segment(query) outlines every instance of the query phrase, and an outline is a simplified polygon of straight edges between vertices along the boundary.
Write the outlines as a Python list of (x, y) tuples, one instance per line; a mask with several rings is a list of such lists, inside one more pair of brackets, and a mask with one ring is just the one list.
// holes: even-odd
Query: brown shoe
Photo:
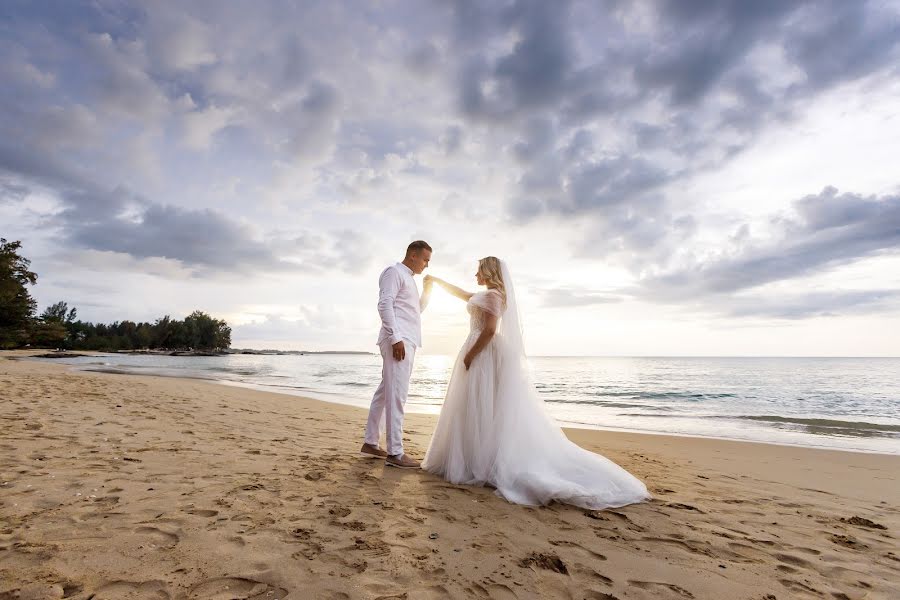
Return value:
[(388, 456), (385, 461), (386, 465), (399, 468), (412, 469), (416, 469), (420, 468), (420, 463), (404, 454), (400, 455), (396, 455)]
[(364, 443), (360, 450), (360, 456), (366, 458), (371, 458), (380, 459), (387, 458), (388, 455), (386, 451), (377, 446), (374, 446), (370, 444)]

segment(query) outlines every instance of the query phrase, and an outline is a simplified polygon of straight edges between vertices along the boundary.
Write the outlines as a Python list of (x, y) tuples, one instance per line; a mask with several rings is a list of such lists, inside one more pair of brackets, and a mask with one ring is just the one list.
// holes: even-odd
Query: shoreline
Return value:
[[(363, 403), (349, 400), (339, 394), (310, 389), (294, 392), (276, 384), (266, 385), (197, 375), (157, 373), (140, 373), (114, 367), (80, 368), (76, 365), (61, 363), (74, 371), (93, 372), (106, 374), (206, 381), (217, 384), (277, 394), (294, 398), (306, 398), (317, 401), (367, 410)], [(570, 421), (557, 418), (557, 423), (564, 429), (630, 433), (639, 435), (668, 436), (679, 438), (700, 439), (771, 445), (792, 448), (805, 448), (855, 453), (894, 456), (900, 456), (900, 441), (896, 452), (875, 449), (834, 447), (829, 445), (775, 440), (763, 440), (724, 436), (706, 435), (625, 427), (617, 427)], [(407, 403), (407, 414), (438, 415), (440, 406), (435, 406), (436, 410), (421, 410), (416, 403)], [(17, 354), (16, 358), (38, 358), (26, 351), (3, 351), (6, 353), (13, 352)], [(864, 437), (860, 439), (873, 439)]]
[[(558, 419), (554, 419), (563, 430), (580, 430), (668, 437), (768, 445), (792, 448), (804, 448), (814, 450), (868, 454), (900, 457), (900, 450), (896, 453), (863, 449), (839, 448), (818, 445), (771, 441), (765, 441), (728, 437), (687, 434), (672, 432), (661, 432), (652, 430), (595, 425), (588, 423), (577, 423)], [(212, 378), (183, 378), (202, 380), (217, 384), (247, 389), (294, 398), (302, 398), (325, 403), (347, 406), (365, 411), (369, 408), (348, 401), (332, 400), (321, 397), (330, 394), (313, 390), (308, 392), (317, 396), (310, 396), (269, 389), (279, 387), (275, 385), (270, 386)], [(414, 410), (408, 410), (410, 404), (408, 404), (406, 414), (426, 415), (435, 417), (440, 413)], [(125, 375), (133, 373), (93, 369), (85, 371)], [(164, 377), (177, 379), (181, 376), (158, 374), (148, 375), (133, 374), (148, 377)], [(334, 398), (339, 398), (339, 394), (334, 394)]]
[[(654, 499), (614, 510), (587, 511), (555, 503), (545, 507), (514, 506), (484, 488), (452, 485), (423, 471), (401, 471), (357, 456), (365, 423), (365, 409), (199, 380), (136, 375), (107, 376), (40, 361), (0, 360), (0, 419), (0, 596), (107, 600), (122, 597), (180, 600), (227, 597), (433, 600), (443, 598), (736, 599), (829, 597), (857, 599), (900, 597), (900, 565), (896, 535), (900, 528), (900, 457), (759, 443), (566, 428), (571, 441), (611, 459), (646, 483)], [(435, 422), (433, 415), (409, 414), (404, 441), (411, 455), (422, 458)]]

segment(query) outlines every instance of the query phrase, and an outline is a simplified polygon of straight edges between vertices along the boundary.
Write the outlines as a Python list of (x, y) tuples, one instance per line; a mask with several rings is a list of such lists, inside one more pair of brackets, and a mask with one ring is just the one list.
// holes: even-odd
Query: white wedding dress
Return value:
[[(554, 500), (590, 509), (617, 507), (645, 500), (650, 496), (644, 484), (617, 464), (600, 455), (587, 451), (570, 441), (547, 412), (530, 378), (511, 278), (505, 262), (500, 262), (508, 302), (504, 310), (501, 292), (490, 290), (474, 294), (466, 305), (470, 316), (470, 332), (455, 362), (438, 422), (422, 465), (423, 469), (457, 484), (494, 486), (497, 494), (511, 502), (529, 505), (544, 505)], [(501, 317), (497, 332), (466, 370), (462, 359), (478, 338), (484, 326), (486, 312)]]

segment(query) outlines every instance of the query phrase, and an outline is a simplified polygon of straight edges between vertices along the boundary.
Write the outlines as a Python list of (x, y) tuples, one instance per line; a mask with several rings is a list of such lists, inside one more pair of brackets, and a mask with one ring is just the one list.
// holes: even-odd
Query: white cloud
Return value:
[[(0, 42), (0, 181), (0, 219), (33, 250), (47, 294), (84, 300), (101, 319), (98, 294), (88, 289), (99, 276), (128, 282), (105, 300), (136, 316), (208, 307), (241, 323), (239, 339), (368, 349), (378, 326), (373, 306), (375, 278), (383, 265), (398, 259), (409, 240), (423, 236), (435, 247), (434, 271), (471, 287), (474, 261), (488, 253), (509, 259), (520, 278), (533, 352), (551, 353), (677, 353), (684, 337), (701, 353), (771, 350), (767, 331), (790, 353), (808, 351), (797, 332), (831, 332), (834, 352), (843, 353), (851, 323), (859, 323), (872, 347), (900, 349), (871, 337), (895, 324), (895, 241), (889, 234), (900, 181), (888, 165), (899, 152), (900, 123), (895, 114), (900, 46), (895, 7), (875, 2), (748, 5), (722, 2), (699, 12), (676, 0), (651, 3), (517, 2), (505, 3), (388, 3), (369, 13), (351, 2), (243, 4), (120, 3), (116, 10), (74, 5), (63, 16), (38, 5), (16, 7), (17, 23)], [(434, 347), (451, 350), (467, 320), (461, 306), (439, 300), (428, 319)], [(815, 225), (829, 205), (843, 224), (826, 230)], [(869, 202), (882, 202), (883, 213), (849, 222)], [(826, 185), (847, 195), (829, 200)]]

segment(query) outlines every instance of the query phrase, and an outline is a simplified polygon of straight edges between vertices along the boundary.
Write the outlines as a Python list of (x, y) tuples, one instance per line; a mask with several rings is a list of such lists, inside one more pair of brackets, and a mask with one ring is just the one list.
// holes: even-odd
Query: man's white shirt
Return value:
[(405, 340), (421, 349), (421, 311), (426, 307), (420, 304), (420, 295), (411, 269), (399, 262), (386, 268), (379, 277), (379, 293), (378, 310), (382, 324), (378, 339), (378, 346), (387, 341), (393, 344)]

